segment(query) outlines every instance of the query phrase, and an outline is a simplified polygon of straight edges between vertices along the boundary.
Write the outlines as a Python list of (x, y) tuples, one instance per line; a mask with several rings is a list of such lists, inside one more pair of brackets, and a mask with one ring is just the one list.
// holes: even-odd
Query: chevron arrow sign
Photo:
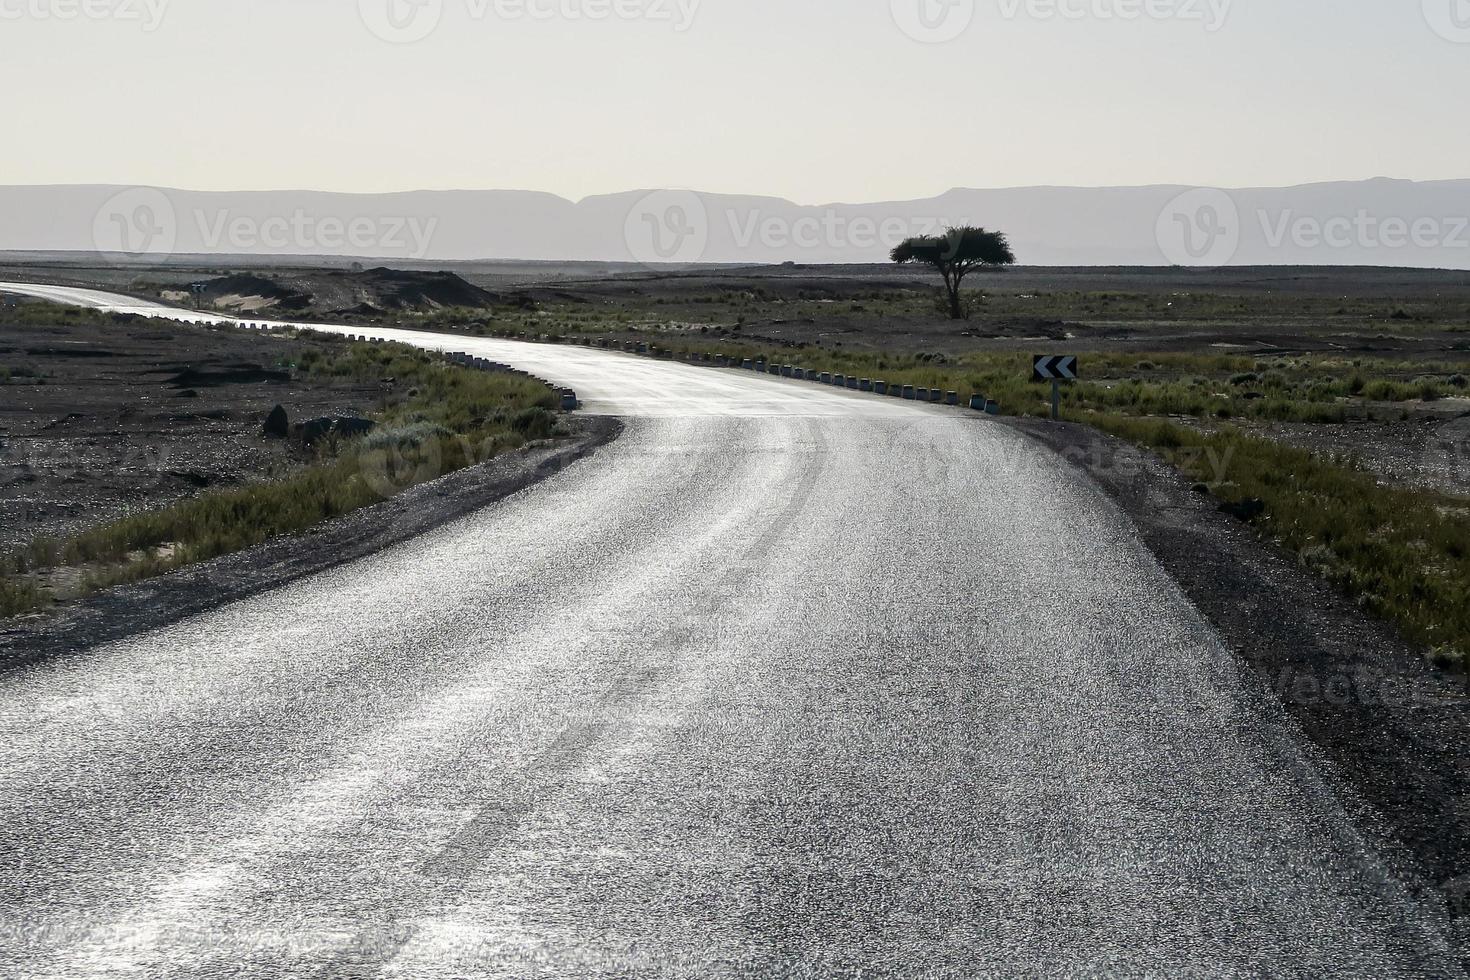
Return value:
[(1078, 358), (1074, 355), (1040, 355), (1033, 358), (1034, 381), (1071, 381), (1079, 378)]

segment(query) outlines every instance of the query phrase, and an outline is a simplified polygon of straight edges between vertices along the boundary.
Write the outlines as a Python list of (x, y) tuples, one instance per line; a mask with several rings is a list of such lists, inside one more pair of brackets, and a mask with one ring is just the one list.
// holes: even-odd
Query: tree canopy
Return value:
[(890, 258), (897, 264), (918, 263), (928, 265), (939, 271), (944, 278), (951, 316), (958, 319), (965, 316), (959, 288), (965, 276), (975, 269), (988, 266), (1014, 265), (1015, 257), (1004, 234), (977, 227), (964, 226), (949, 229), (941, 236), (910, 238), (893, 249)]

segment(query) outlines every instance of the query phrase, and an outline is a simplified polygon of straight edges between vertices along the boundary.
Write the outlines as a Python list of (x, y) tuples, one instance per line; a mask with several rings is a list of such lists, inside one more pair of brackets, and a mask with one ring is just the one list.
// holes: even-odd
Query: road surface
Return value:
[[(1454, 976), (1461, 970), (1434, 917), (1397, 881), (1307, 755), (1109, 501), (1052, 456), (984, 417), (780, 380), (572, 348), (406, 333), (422, 346), (469, 349), (575, 386), (593, 409), (629, 419), (622, 439), (532, 489), (391, 550), (149, 634), (0, 675), (0, 977), (293, 977), (1225, 975)], [(107, 307), (142, 304), (53, 289), (53, 298)]]

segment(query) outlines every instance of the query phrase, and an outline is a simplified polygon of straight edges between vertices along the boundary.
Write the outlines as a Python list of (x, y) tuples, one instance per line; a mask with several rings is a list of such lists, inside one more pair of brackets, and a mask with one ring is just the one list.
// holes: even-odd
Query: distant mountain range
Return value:
[(395, 260), (543, 259), (649, 263), (854, 263), (883, 261), (896, 241), (954, 224), (976, 224), (1008, 233), (1019, 262), (1030, 265), (1364, 265), (1470, 269), (1470, 180), (1420, 182), (1382, 178), (1287, 187), (1221, 190), (1169, 185), (1108, 188), (1037, 187), (987, 190), (957, 189), (930, 199), (867, 204), (799, 205), (782, 199), (661, 190), (594, 196), (576, 203), (550, 194), (514, 191), (429, 191), (360, 195), (309, 191), (209, 192), (102, 185), (0, 187), (0, 251), (97, 251), (119, 261), (153, 261), (168, 255), (292, 255)]

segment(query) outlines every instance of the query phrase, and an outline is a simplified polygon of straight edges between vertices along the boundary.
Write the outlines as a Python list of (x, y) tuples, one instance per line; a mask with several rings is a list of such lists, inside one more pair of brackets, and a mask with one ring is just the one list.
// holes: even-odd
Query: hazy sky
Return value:
[(780, 195), (805, 203), (920, 198), (957, 186), (1178, 183), (1236, 186), (1387, 176), (1427, 179), (1470, 176), (1470, 135), (1462, 109), (1470, 81), (1470, 0), (604, 0), (0, 0), (0, 71), (8, 152), (0, 155), (0, 183), (144, 183), (207, 189), (307, 188), (358, 191), (434, 188), (535, 188), (570, 197), (652, 186)]

